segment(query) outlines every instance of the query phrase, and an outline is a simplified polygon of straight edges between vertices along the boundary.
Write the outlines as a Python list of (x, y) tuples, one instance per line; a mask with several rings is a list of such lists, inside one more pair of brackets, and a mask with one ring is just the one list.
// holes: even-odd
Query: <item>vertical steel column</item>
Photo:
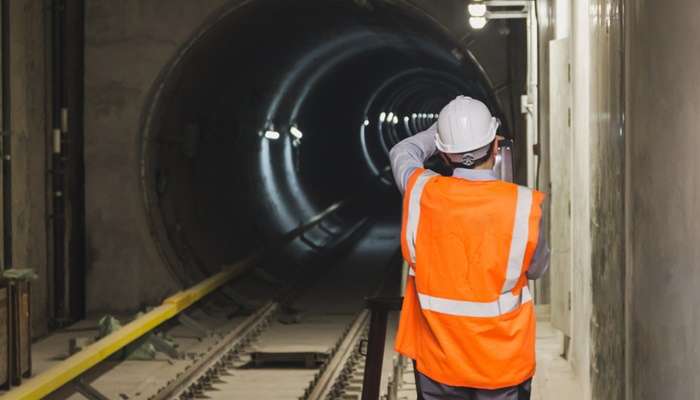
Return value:
[(12, 220), (11, 173), (11, 114), (10, 81), (10, 0), (0, 0), (1, 17), (0, 22), (1, 37), (0, 46), (1, 77), (2, 93), (2, 130), (0, 133), (0, 153), (2, 168), (1, 176), (2, 180), (2, 245), (3, 249), (2, 260), (2, 269), (10, 268), (12, 264)]
[(52, 234), (53, 286), (53, 320), (53, 325), (59, 327), (64, 324), (67, 319), (66, 300), (65, 235), (65, 192), (64, 188), (65, 166), (63, 155), (64, 134), (67, 129), (67, 116), (63, 108), (64, 97), (63, 72), (64, 60), (63, 56), (64, 40), (64, 13), (65, 5), (63, 0), (54, 0), (52, 4), (51, 25), (52, 30), (51, 41), (51, 88), (53, 96), (52, 107), (52, 130), (53, 136), (52, 159)]
[(66, 217), (65, 244), (65, 262), (68, 273), (67, 284), (68, 289), (66, 306), (70, 320), (77, 320), (84, 317), (85, 307), (85, 241), (84, 136), (83, 122), (84, 92), (84, 14), (85, 4), (84, 0), (73, 0), (64, 3), (64, 60), (63, 75), (65, 92), (62, 112), (64, 135), (67, 144), (64, 149), (65, 167), (65, 213)]
[[(5, 155), (9, 156), (9, 132), (11, 127), (9, 75), (10, 71), (9, 66), (9, 0), (0, 0), (0, 133), (0, 189), (3, 193), (0, 197), (0, 250), (0, 271), (10, 267), (12, 254), (12, 243), (11, 238), (12, 228), (10, 203), (11, 205), (10, 175)], [(13, 361), (10, 349), (12, 339), (10, 325), (11, 309), (10, 288), (7, 284), (0, 288), (0, 312), (5, 320), (0, 323), (0, 335), (4, 336), (5, 340), (4, 346), (0, 347), (0, 363), (4, 364), (4, 371), (0, 376), (0, 388), (9, 389), (12, 382), (11, 366)]]
[(371, 314), (367, 345), (367, 352), (365, 362), (362, 393), (362, 400), (375, 400), (379, 399), (384, 354), (389, 311), (400, 310), (403, 299), (400, 294), (403, 290), (402, 277), (398, 275), (404, 273), (404, 265), (401, 252), (397, 251), (391, 259), (382, 283), (373, 297), (367, 299), (367, 306), (370, 310)]
[(375, 400), (379, 399), (381, 380), (381, 375), (383, 364), (388, 317), (391, 301), (396, 299), (376, 298), (371, 298), (367, 302), (371, 312), (370, 326), (368, 337), (367, 353), (365, 363), (363, 382), (362, 400)]

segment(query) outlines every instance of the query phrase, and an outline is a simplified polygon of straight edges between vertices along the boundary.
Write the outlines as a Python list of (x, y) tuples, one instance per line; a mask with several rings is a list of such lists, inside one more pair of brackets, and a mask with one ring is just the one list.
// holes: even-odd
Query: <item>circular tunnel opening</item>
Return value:
[(400, 140), (429, 127), (447, 102), (461, 93), (485, 101), (497, 116), (503, 114), (479, 63), (427, 15), (403, 3), (373, 6), (358, 2), (256, 0), (229, 6), (210, 19), (164, 70), (152, 96), (152, 102), (145, 119), (142, 143), (142, 171), (146, 204), (156, 241), (173, 273), (184, 283), (192, 283), (249, 254), (251, 248), (257, 248), (304, 223), (336, 202), (344, 202), (348, 217), (392, 215), (399, 224), (400, 200), (389, 171), (388, 149)]

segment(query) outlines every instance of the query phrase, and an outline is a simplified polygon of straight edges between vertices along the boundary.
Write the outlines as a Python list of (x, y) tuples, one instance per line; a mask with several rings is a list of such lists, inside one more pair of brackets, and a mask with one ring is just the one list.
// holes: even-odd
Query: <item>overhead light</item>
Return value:
[(468, 5), (468, 10), (471, 17), (483, 17), (486, 15), (487, 9), (486, 5), (482, 3), (474, 3)]
[(413, 119), (415, 119), (419, 116), (415, 113), (413, 113), (412, 116)]
[(393, 119), (393, 123), (394, 125), (398, 124), (399, 121), (398, 116), (394, 116)]
[(382, 123), (386, 121), (386, 113), (384, 112), (382, 112), (379, 117), (380, 122), (382, 122)]
[(404, 118), (404, 122), (407, 123), (408, 123), (410, 119), (408, 118), (410, 117), (406, 116)]
[(393, 121), (394, 116), (393, 112), (390, 112), (387, 117), (387, 121), (389, 121), (389, 122)]
[(487, 20), (486, 18), (482, 16), (483, 17), (471, 17), (469, 18), (469, 22), (470, 26), (474, 29), (482, 29), (487, 24)]
[(367, 119), (365, 119), (364, 122), (364, 126), (368, 126), (370, 125), (370, 121)]
[(294, 125), (290, 128), (290, 132), (295, 138), (300, 139), (304, 136), (303, 135), (302, 131), (300, 131), (296, 125)]
[(276, 140), (280, 138), (280, 133), (274, 130), (270, 129), (271, 130), (267, 130), (264, 134), (265, 138), (272, 140)]

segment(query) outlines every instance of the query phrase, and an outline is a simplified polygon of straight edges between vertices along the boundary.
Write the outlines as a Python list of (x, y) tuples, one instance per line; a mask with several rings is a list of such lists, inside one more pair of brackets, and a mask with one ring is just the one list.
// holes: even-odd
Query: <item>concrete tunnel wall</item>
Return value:
[[(544, 56), (545, 68), (540, 77), (541, 82), (549, 82), (549, 40), (568, 38), (570, 59), (571, 120), (569, 132), (542, 130), (540, 140), (544, 146), (556, 135), (570, 134), (571, 148), (562, 154), (549, 152), (551, 158), (546, 161), (553, 176), (563, 169), (569, 170), (570, 192), (568, 196), (570, 207), (570, 265), (554, 265), (550, 268), (571, 268), (570, 282), (552, 281), (552, 285), (560, 285), (570, 290), (570, 299), (565, 306), (569, 311), (571, 339), (569, 348), (564, 350), (581, 384), (581, 399), (620, 399), (629, 394), (624, 378), (636, 367), (625, 364), (630, 352), (626, 348), (625, 295), (626, 289), (625, 210), (630, 207), (625, 198), (625, 145), (628, 138), (624, 123), (625, 81), (623, 72), (624, 32), (622, 0), (539, 0), (540, 54)], [(552, 234), (560, 229), (561, 220), (551, 216)], [(553, 104), (557, 99), (548, 99), (547, 104)], [(547, 177), (541, 175), (541, 179), (548, 183)]]
[[(168, 134), (187, 123), (187, 111), (205, 109), (207, 89), (216, 91), (216, 79), (207, 79), (203, 66), (225, 69), (233, 64), (212, 60), (211, 65), (200, 62), (184, 62), (174, 70), (175, 79), (167, 79), (167, 68), (195, 34), (232, 7), (253, 2), (225, 1), (190, 1), (144, 2), (133, 0), (124, 2), (88, 1), (86, 12), (86, 192), (88, 253), (87, 300), (88, 311), (111, 310), (117, 311), (132, 310), (158, 301), (166, 295), (239, 257), (243, 248), (291, 227), (274, 216), (275, 205), (267, 197), (272, 193), (256, 189), (248, 182), (222, 192), (231, 203), (226, 211), (239, 207), (238, 213), (227, 214), (236, 224), (245, 220), (245, 224), (222, 233), (229, 237), (214, 244), (220, 249), (230, 244), (231, 249), (218, 254), (208, 251), (216, 236), (205, 237), (193, 246), (199, 255), (211, 256), (198, 271), (187, 265), (173, 268), (171, 261), (187, 259), (182, 253), (183, 244), (172, 242), (172, 228), (168, 232), (168, 213), (160, 214), (164, 222), (160, 229), (146, 213), (163, 210), (144, 207), (144, 195), (152, 202), (154, 193), (148, 190), (158, 185), (157, 165), (169, 164), (173, 171), (178, 164), (162, 143), (169, 141)], [(462, 2), (451, 2), (452, 8), (417, 1), (404, 4), (422, 20), (401, 26), (399, 17), (387, 27), (407, 36), (415, 29), (423, 33), (411, 43), (398, 44), (398, 48), (416, 45), (423, 37), (442, 36), (440, 25), (455, 37), (469, 38), (479, 58), (478, 46), (483, 46), (483, 55), (494, 86), (503, 88), (497, 96), (487, 90), (489, 83), (481, 80), (478, 66), (471, 63), (467, 52), (463, 56), (464, 87), (457, 90), (486, 98), (496, 112), (513, 109), (512, 92), (519, 92), (522, 71), (503, 69), (509, 35), (498, 25), (482, 33), (491, 46), (466, 34)], [(306, 173), (306, 185), (317, 188), (303, 193), (314, 197), (315, 204), (307, 213), (295, 211), (293, 217), (306, 217), (351, 194), (338, 185), (326, 185), (319, 191), (320, 183), (330, 176)], [(209, 170), (225, 167), (229, 179), (235, 178), (234, 170), (255, 174), (255, 158), (245, 157), (244, 152), (251, 144), (231, 148), (242, 161), (237, 164), (209, 164)], [(175, 186), (185, 182), (172, 200), (170, 209), (186, 209), (198, 203), (183, 200), (198, 181), (183, 173), (173, 173)], [(299, 157), (300, 166), (328, 165), (329, 159), (318, 158), (324, 147), (335, 141), (318, 141)], [(336, 165), (336, 170), (349, 180), (367, 181), (367, 167), (354, 168), (359, 175)], [(373, 12), (344, 1), (345, 14), (356, 12), (372, 15), (389, 6), (381, 4)], [(511, 113), (502, 118), (516, 130), (522, 122)], [(425, 112), (437, 112), (436, 105), (455, 94), (448, 90)], [(432, 38), (434, 44), (449, 54), (449, 40)], [(224, 104), (239, 101), (233, 94), (220, 90)], [(430, 60), (439, 69), (457, 71), (438, 58)], [(258, 103), (252, 97), (245, 111), (254, 117)], [(210, 188), (208, 197), (200, 198), (200, 204), (216, 198), (216, 189)], [(177, 79), (194, 71), (200, 73), (198, 80)], [(265, 119), (243, 126), (248, 130), (262, 127)], [(225, 223), (204, 228), (219, 233)], [(375, 183), (360, 190), (383, 190)], [(432, 59), (419, 51), (412, 59)], [(324, 107), (322, 95), (312, 106)], [(338, 18), (342, 14), (327, 14), (324, 19)], [(236, 199), (238, 189), (250, 192)], [(218, 116), (225, 115), (225, 110), (219, 103)], [(229, 238), (240, 238), (238, 248)], [(353, 165), (354, 161), (344, 158), (341, 163)], [(182, 98), (198, 99), (188, 104)], [(282, 200), (294, 202), (296, 195)], [(324, 130), (331, 128), (328, 124), (318, 127)], [(251, 221), (246, 212), (260, 221)], [(342, 146), (334, 151), (343, 155)], [(468, 86), (478, 82), (481, 88)], [(249, 135), (260, 144), (257, 135)], [(299, 189), (295, 186), (280, 191)], [(260, 203), (248, 208), (250, 202)], [(368, 78), (377, 77), (365, 72)], [(385, 192), (392, 195), (387, 185)]]
[(627, 244), (628, 324), (627, 331), (629, 372), (628, 377), (628, 399), (684, 399), (697, 398), (700, 391), (700, 382), (697, 378), (700, 362), (700, 313), (698, 287), (700, 280), (699, 253), (700, 229), (698, 223), (700, 191), (700, 167), (698, 160), (700, 113), (700, 88), (698, 47), (700, 3), (690, 0), (675, 0), (663, 2), (628, 1), (626, 5), (627, 43), (627, 91), (626, 95), (627, 135)]

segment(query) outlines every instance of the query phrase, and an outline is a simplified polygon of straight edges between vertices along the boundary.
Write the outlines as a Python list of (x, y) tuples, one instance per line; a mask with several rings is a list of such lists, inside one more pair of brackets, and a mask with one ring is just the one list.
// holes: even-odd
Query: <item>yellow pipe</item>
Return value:
[(22, 399), (35, 400), (46, 396), (79, 376), (86, 371), (171, 318), (242, 273), (252, 266), (257, 257), (253, 256), (229, 267), (194, 286), (165, 299), (162, 304), (118, 330), (94, 343), (67, 359), (25, 382), (20, 386), (4, 394), (0, 399)]

